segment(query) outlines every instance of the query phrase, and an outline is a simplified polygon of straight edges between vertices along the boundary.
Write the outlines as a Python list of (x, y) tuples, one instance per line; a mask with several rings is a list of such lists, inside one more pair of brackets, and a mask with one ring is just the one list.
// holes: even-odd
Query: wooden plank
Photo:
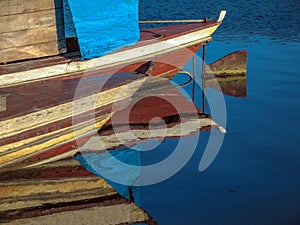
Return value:
[(6, 33), (14, 31), (27, 30), (44, 27), (56, 26), (63, 25), (63, 10), (61, 9), (55, 10), (52, 9), (48, 10), (21, 14), (4, 16), (0, 17), (0, 33)]
[[(66, 47), (64, 35), (63, 14), (63, 9), (61, 8), (57, 10), (51, 9), (41, 11), (10, 15), (0, 17), (0, 63), (4, 63), (14, 61), (57, 55), (57, 54), (66, 52)], [(19, 1), (15, 4), (25, 4), (30, 5), (30, 3), (22, 1)], [(53, 1), (53, 7), (55, 6), (55, 2)], [(42, 2), (48, 3), (44, 0)]]
[[(18, 47), (6, 49), (0, 49), (0, 63), (4, 63), (7, 62), (20, 60), (24, 59), (28, 59), (42, 57), (54, 55), (56, 55), (65, 51), (66, 50), (59, 47), (59, 45), (56, 41), (52, 41), (50, 42), (44, 43), (40, 43), (35, 45)], [(64, 40), (60, 41), (63, 45)], [(60, 51), (59, 48), (61, 49)]]
[(3, 211), (1, 214), (0, 222), (3, 223), (18, 225), (41, 225), (39, 224), (48, 225), (58, 224), (87, 225), (92, 225), (99, 224), (97, 225), (118, 224), (158, 224), (155, 222), (148, 223), (149, 220), (154, 221), (147, 213), (136, 205), (128, 200), (121, 198), (117, 198), (114, 196), (108, 200), (104, 201), (98, 198), (91, 199), (92, 203), (87, 200), (78, 204), (75, 200), (75, 203), (49, 204), (52, 208), (47, 208), (47, 205), (39, 205), (39, 207), (27, 208), (21, 210)]
[(51, 27), (46, 27), (28, 30), (15, 31), (7, 33), (0, 34), (0, 49), (5, 49), (24, 46), (32, 45), (42, 43), (53, 41), (57, 41), (58, 39), (62, 39), (63, 35), (64, 35), (63, 31), (64, 31), (62, 26), (57, 28), (56, 26), (49, 26)]
[(62, 0), (1, 0), (0, 3), (0, 16), (29, 13), (30, 12), (41, 11), (45, 10), (62, 8), (63, 7)]
[(57, 193), (69, 193), (84, 190), (104, 189), (108, 189), (106, 194), (110, 195), (115, 193), (111, 186), (104, 181), (104, 180), (97, 177), (80, 177), (79, 179), (71, 178), (67, 178), (51, 180), (43, 180), (43, 179), (24, 181), (23, 179), (21, 185), (17, 179), (15, 183), (0, 183), (0, 196), (5, 196), (5, 198), (12, 198), (16, 196), (20, 197), (29, 195), (33, 193), (40, 194), (47, 194), (51, 195), (51, 194), (55, 195)]
[(16, 181), (20, 181), (20, 178), (25, 181), (28, 180), (43, 180), (50, 179), (54, 180), (68, 178), (92, 177), (98, 177), (87, 170), (76, 160), (72, 157), (63, 160), (57, 161), (47, 164), (37, 166), (33, 166), (25, 168), (16, 167), (12, 167), (5, 169), (0, 169), (0, 186), (4, 183), (11, 183)]
[(6, 93), (0, 92), (0, 112), (6, 111), (7, 109), (7, 96), (10, 94)]
[[(35, 212), (39, 212), (40, 215), (51, 214), (48, 210), (53, 208), (60, 209), (55, 212), (59, 212), (64, 210), (69, 211), (74, 205), (78, 209), (89, 207), (79, 207), (83, 204), (87, 204), (93, 202), (112, 200), (121, 198), (116, 191), (103, 179), (89, 172), (75, 160), (71, 158), (66, 160), (45, 165), (29, 168), (18, 168), (12, 167), (8, 170), (0, 172), (0, 223), (11, 220), (38, 216)], [(52, 205), (49, 207), (46, 205)]]

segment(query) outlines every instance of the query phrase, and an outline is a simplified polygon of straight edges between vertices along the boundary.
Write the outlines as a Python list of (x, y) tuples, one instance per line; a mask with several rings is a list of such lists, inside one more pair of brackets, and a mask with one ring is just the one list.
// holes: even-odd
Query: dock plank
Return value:
[[(5, 49), (0, 49), (0, 63), (20, 60), (25, 59), (29, 59), (33, 58), (44, 57), (66, 52), (64, 48), (59, 48), (57, 41), (51, 41), (44, 43), (40, 43), (33, 45), (17, 47)], [(62, 44), (64, 41), (63, 39)]]
[(63, 27), (50, 26), (50, 27), (37, 28), (37, 29), (24, 30), (16, 31), (5, 33), (0, 34), (0, 49), (5, 49), (17, 47), (21, 47), (27, 45), (32, 45), (44, 42), (55, 41), (59, 40), (58, 39), (63, 37)]
[(25, 0), (5, 0), (0, 2), (0, 63), (4, 63), (28, 59), (57, 55), (57, 54), (66, 52), (66, 47), (64, 31), (62, 0), (43, 0), (39, 1), (35, 0), (31, 1)]
[(32, 12), (47, 10), (52, 9), (58, 9), (63, 7), (62, 0), (12, 0), (1, 0), (0, 3), (0, 17), (3, 16), (9, 15), (22, 14)]
[(58, 25), (63, 25), (63, 10), (61, 9), (56, 10), (50, 9), (48, 10), (40, 11), (14, 15), (9, 15), (0, 17), (0, 33), (6, 33), (14, 31), (27, 30), (33, 29)]

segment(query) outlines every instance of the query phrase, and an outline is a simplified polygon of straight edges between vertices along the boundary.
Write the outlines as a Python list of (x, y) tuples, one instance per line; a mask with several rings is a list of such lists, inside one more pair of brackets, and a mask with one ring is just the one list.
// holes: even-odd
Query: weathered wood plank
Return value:
[[(28, 59), (42, 57), (54, 55), (56, 55), (65, 51), (65, 49), (59, 47), (59, 44), (55, 41), (50, 41), (52, 42), (41, 43), (33, 45), (27, 46), (18, 47), (6, 49), (0, 49), (0, 63), (4, 63), (7, 62), (20, 60), (24, 59)], [(61, 40), (62, 44), (63, 44), (64, 40)]]
[(39, 28), (44, 27), (56, 26), (63, 25), (63, 10), (61, 9), (55, 10), (52, 9), (48, 10), (21, 14), (4, 16), (0, 17), (0, 33), (6, 33), (14, 31), (27, 30)]
[(5, 49), (23, 46), (33, 45), (52, 41), (56, 41), (59, 39), (63, 39), (63, 26), (58, 27), (54, 26), (49, 26), (51, 27), (46, 27), (35, 29), (27, 30), (15, 31), (7, 33), (0, 34), (0, 49)]
[(62, 8), (63, 7), (62, 0), (1, 0), (0, 3), (0, 16), (29, 13), (30, 12), (41, 11), (45, 10)]
[[(22, 184), (18, 183), (17, 180), (13, 183), (0, 183), (0, 190), (1, 196), (5, 196), (7, 198), (11, 198), (16, 196), (20, 197), (30, 195), (33, 193), (39, 194), (40, 193), (45, 194), (54, 195), (58, 193), (68, 193), (75, 192), (81, 190), (93, 190), (97, 188), (107, 189), (106, 194), (108, 195), (115, 194), (114, 190), (103, 180), (96, 177), (90, 176), (92, 177), (80, 177), (80, 179), (68, 178), (59, 179), (51, 180), (45, 180), (39, 179), (41, 180), (22, 181)], [(104, 194), (100, 192), (100, 196)], [(99, 191), (96, 195), (99, 196)]]
[(1, 217), (0, 222), (9, 224), (20, 225), (41, 225), (39, 224), (48, 225), (59, 224), (63, 224), (82, 225), (82, 224), (91, 225), (99, 224), (97, 225), (118, 224), (157, 224), (156, 222), (146, 223), (150, 220), (153, 221), (147, 213), (130, 201), (123, 198), (119, 198), (115, 195), (105, 201), (100, 198), (85, 199), (85, 201), (61, 203), (62, 204), (49, 204), (48, 207), (42, 204), (37, 207), (29, 208), (25, 208), (22, 210), (1, 211)]
[(0, 63), (4, 63), (14, 61), (56, 55), (60, 53), (64, 53), (66, 51), (66, 47), (64, 33), (63, 10), (63, 4), (62, 0), (0, 0)]
[(10, 94), (6, 93), (0, 92), (0, 112), (6, 111), (7, 109), (7, 96)]

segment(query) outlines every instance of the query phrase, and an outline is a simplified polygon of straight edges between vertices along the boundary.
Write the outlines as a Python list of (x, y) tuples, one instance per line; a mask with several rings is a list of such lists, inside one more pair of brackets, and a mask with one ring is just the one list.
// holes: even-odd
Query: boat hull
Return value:
[[(175, 75), (181, 68), (195, 53), (201, 46), (211, 40), (210, 36), (219, 25), (219, 22), (197, 25), (190, 25), (189, 29), (182, 25), (171, 28), (154, 28), (142, 35), (142, 40), (134, 47), (129, 47), (115, 53), (100, 58), (81, 62), (74, 59), (59, 58), (44, 60), (37, 60), (26, 62), (21, 62), (14, 64), (2, 65), (0, 71), (0, 90), (3, 96), (2, 100), (5, 104), (0, 113), (1, 118), (0, 123), (1, 130), (0, 135), (0, 168), (13, 165), (24, 166), (50, 159), (59, 159), (76, 153), (78, 145), (84, 144), (91, 137), (107, 122), (114, 113), (127, 107), (132, 96), (144, 83), (149, 75), (166, 77)], [(149, 74), (140, 74), (135, 71), (149, 61), (155, 62), (155, 66)], [(153, 38), (153, 34), (164, 34), (160, 39)], [(93, 102), (87, 103), (90, 99), (97, 99)], [(42, 62), (40, 66), (37, 62)]]

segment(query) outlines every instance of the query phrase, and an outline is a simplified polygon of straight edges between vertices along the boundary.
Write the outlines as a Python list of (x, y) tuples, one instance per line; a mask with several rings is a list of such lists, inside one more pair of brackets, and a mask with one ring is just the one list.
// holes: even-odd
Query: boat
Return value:
[[(209, 130), (213, 127), (222, 127), (209, 116), (196, 107), (194, 103), (188, 100), (168, 79), (160, 77), (147, 77), (139, 88), (130, 96), (130, 100), (116, 101), (106, 107), (100, 107), (99, 111), (78, 118), (79, 122), (74, 120), (72, 129), (56, 131), (50, 135), (48, 140), (46, 135), (40, 138), (36, 137), (26, 139), (27, 143), (30, 147), (30, 150), (19, 155), (23, 166), (34, 166), (43, 164), (72, 157), (78, 154), (87, 154), (91, 152), (101, 152), (107, 150), (115, 150), (125, 146), (132, 146), (146, 140), (152, 139), (157, 140), (161, 140), (165, 138), (188, 136), (196, 132)], [(128, 86), (124, 85), (122, 92), (128, 93), (132, 88), (131, 82)], [(36, 143), (45, 143), (46, 140), (55, 144), (50, 146), (40, 145)], [(100, 120), (101, 126), (98, 127), (93, 124), (94, 120)], [(98, 140), (100, 137), (101, 145), (94, 144), (94, 140)], [(153, 127), (155, 135), (150, 133), (149, 126)], [(32, 154), (28, 153), (31, 151), (37, 151)], [(16, 151), (15, 156), (21, 152)], [(71, 140), (69, 135), (73, 135)], [(111, 110), (115, 113), (110, 114)], [(5, 159), (4, 154), (2, 159)], [(164, 135), (164, 128), (166, 132)]]
[[(211, 21), (206, 19), (195, 22), (140, 30), (138, 35), (139, 39), (133, 46), (131, 42), (126, 46), (115, 48), (101, 56), (89, 58), (81, 45), (80, 37), (66, 38), (61, 32), (63, 5), (62, 0), (44, 0), (42, 5), (36, 2), (18, 4), (13, 7), (12, 1), (1, 10), (0, 20), (8, 23), (1, 23), (0, 38), (5, 39), (4, 46), (0, 46), (0, 117), (0, 168), (34, 163), (69, 152), (74, 152), (78, 146), (86, 142), (108, 121), (114, 113), (127, 107), (133, 94), (151, 77), (173, 77), (181, 68), (195, 53), (201, 46), (212, 40), (211, 36), (224, 19), (226, 11), (222, 11), (217, 21)], [(42, 39), (52, 35), (54, 31), (55, 40), (47, 41)], [(72, 10), (73, 0), (68, 0)]]
[[(67, 129), (56, 129), (57, 123), (47, 124), (44, 131), (38, 127), (30, 132), (25, 132), (17, 139), (1, 139), (7, 141), (11, 140), (11, 145), (2, 145), (2, 149), (5, 147), (11, 147), (7, 154), (2, 153), (0, 160), (7, 160), (3, 167), (16, 164), (21, 164), (22, 166), (39, 165), (71, 157), (79, 153), (89, 145), (88, 151), (84, 150), (84, 155), (93, 152), (99, 152), (109, 149), (115, 149), (125, 146), (131, 146), (149, 138), (152, 139), (162, 140), (167, 137), (179, 137), (192, 134), (198, 131), (206, 131), (216, 127), (222, 130), (222, 126), (213, 121), (211, 117), (198, 109), (198, 107), (181, 94), (177, 87), (170, 83), (169, 78), (150, 76), (135, 80), (138, 74), (126, 74), (125, 84), (120, 74), (116, 74), (117, 78), (111, 79), (111, 83), (120, 84), (118, 88), (111, 89), (107, 85), (107, 91), (100, 92), (100, 96), (111, 96), (109, 102), (104, 106), (100, 106), (94, 111), (76, 117), (78, 125), (71, 117), (60, 121), (60, 127), (66, 127)], [(214, 77), (209, 73), (205, 73), (205, 88), (213, 88), (236, 97), (244, 97), (246, 92), (246, 68), (247, 52), (243, 51), (238, 51), (222, 58), (222, 59), (209, 65), (218, 76)], [(89, 146), (93, 139), (98, 132), (103, 146)], [(81, 110), (82, 108), (81, 103), (92, 97), (88, 94), (87, 98), (83, 98), (76, 102), (72, 102), (72, 104), (79, 104)], [(155, 128), (157, 136), (151, 136), (148, 129), (150, 125)], [(36, 90), (36, 93), (43, 93), (40, 86), (30, 86), (31, 90)], [(72, 110), (70, 103), (62, 104), (62, 109)], [(167, 133), (163, 136), (159, 131), (167, 125)], [(50, 121), (54, 119), (51, 111), (47, 108), (46, 113), (51, 113)], [(120, 95), (116, 99), (113, 93), (117, 94), (123, 92), (122, 99)], [(162, 118), (163, 121), (152, 121), (153, 118)], [(29, 123), (19, 123), (18, 126), (25, 126)], [(54, 99), (57, 93), (49, 93), (48, 96), (52, 94)], [(17, 143), (25, 145), (19, 147), (14, 145)], [(37, 110), (36, 116), (40, 114), (42, 110)], [(181, 126), (185, 126), (184, 133), (182, 133)], [(42, 115), (39, 119), (48, 119)], [(22, 147), (26, 147), (27, 151), (22, 151)], [(123, 136), (123, 143), (118, 137)], [(14, 101), (22, 105), (22, 101)], [(90, 84), (88, 78), (85, 84)], [(128, 83), (130, 76), (133, 79)], [(57, 118), (59, 120), (61, 115), (60, 113)], [(12, 159), (6, 156), (13, 156)], [(51, 130), (47, 134), (47, 129)], [(35, 134), (40, 131), (40, 135)], [(133, 138), (131, 132), (135, 135)], [(54, 109), (58, 109), (55, 105)], [(97, 122), (95, 125), (95, 117)], [(84, 147), (80, 147), (87, 143)]]

